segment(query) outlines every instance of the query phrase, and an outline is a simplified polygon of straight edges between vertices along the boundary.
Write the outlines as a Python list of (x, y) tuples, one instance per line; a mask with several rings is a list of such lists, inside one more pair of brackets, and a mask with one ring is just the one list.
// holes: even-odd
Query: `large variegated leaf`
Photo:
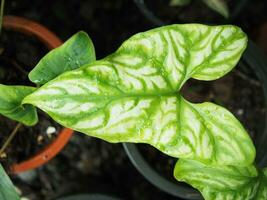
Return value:
[(26, 125), (30, 126), (36, 124), (38, 120), (36, 109), (31, 105), (23, 105), (22, 107), (21, 103), (25, 96), (29, 95), (30, 94), (36, 90), (36, 88), (23, 86), (8, 86), (0, 84), (0, 114), (17, 121), (21, 122)]
[(66, 71), (72, 70), (80, 67), (84, 65), (92, 62), (96, 60), (95, 56), (95, 52), (93, 44), (86, 32), (80, 31), (69, 39), (64, 44), (57, 48), (51, 51), (45, 56), (42, 58), (35, 68), (31, 71), (29, 75), (29, 79), (33, 82), (37, 84), (43, 84), (51, 80)]
[(200, 191), (206, 200), (267, 200), (267, 178), (262, 171), (258, 173), (256, 168), (252, 165), (250, 165), (243, 167), (237, 165), (235, 166), (216, 166), (206, 165), (202, 163), (196, 161), (184, 159), (180, 159), (176, 164), (174, 174), (177, 180), (184, 181), (188, 183)]
[(0, 164), (0, 199), (3, 200), (18, 200), (20, 199), (11, 181)]
[(210, 103), (197, 105), (191, 104), (184, 100), (178, 92), (182, 85), (188, 78), (192, 77), (204, 80), (212, 80), (222, 76), (234, 67), (245, 48), (247, 39), (243, 32), (239, 28), (232, 26), (208, 26), (193, 24), (189, 25), (173, 25), (138, 34), (128, 40), (112, 55), (102, 60), (95, 62), (76, 70), (64, 73), (48, 83), (24, 99), (24, 103), (33, 104), (46, 112), (55, 120), (65, 126), (111, 142), (140, 142), (149, 143), (167, 154), (176, 157), (196, 159), (209, 163), (230, 164), (237, 163), (241, 165), (253, 162), (255, 154), (253, 145), (248, 135), (238, 121), (227, 110)]

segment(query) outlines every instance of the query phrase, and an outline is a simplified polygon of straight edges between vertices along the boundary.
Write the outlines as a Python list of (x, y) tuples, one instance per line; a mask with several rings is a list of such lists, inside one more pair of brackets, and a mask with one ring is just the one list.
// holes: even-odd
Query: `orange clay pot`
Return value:
[[(10, 30), (28, 35), (35, 37), (39, 40), (50, 50), (55, 48), (61, 45), (62, 41), (53, 33), (45, 27), (36, 22), (22, 17), (12, 16), (4, 16), (3, 21), (3, 29)], [(73, 130), (65, 128), (62, 128), (59, 133), (56, 139), (54, 140), (42, 150), (35, 155), (28, 159), (20, 163), (13, 164), (10, 168), (10, 172), (14, 174), (23, 172), (34, 169), (43, 165), (46, 163), (58, 154), (68, 142), (73, 134)]]

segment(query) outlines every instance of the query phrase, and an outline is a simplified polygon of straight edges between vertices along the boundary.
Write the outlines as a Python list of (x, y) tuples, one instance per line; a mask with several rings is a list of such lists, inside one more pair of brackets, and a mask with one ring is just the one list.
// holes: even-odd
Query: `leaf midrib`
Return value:
[[(79, 94), (78, 96), (74, 94), (70, 95), (71, 94), (66, 95), (62, 94), (63, 95), (56, 95), (52, 98), (56, 99), (56, 97), (60, 97), (60, 99), (74, 99), (74, 100), (84, 98), (92, 100), (96, 100), (105, 98), (111, 100), (125, 98), (139, 98), (160, 97), (179, 97), (182, 95), (178, 92), (163, 92), (159, 93), (141, 94), (140, 93), (134, 94), (136, 93), (128, 94), (109, 95), (97, 95), (83, 94)], [(40, 97), (40, 98), (37, 99), (47, 99), (46, 95), (45, 98)], [(23, 104), (29, 102), (23, 100)], [(27, 96), (25, 99), (27, 100)], [(31, 100), (30, 102), (32, 102)]]

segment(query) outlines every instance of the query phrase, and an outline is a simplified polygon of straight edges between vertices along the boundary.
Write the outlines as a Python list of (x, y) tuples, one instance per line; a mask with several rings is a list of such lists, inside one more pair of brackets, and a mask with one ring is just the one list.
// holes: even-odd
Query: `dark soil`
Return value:
[(90, 137), (80, 133), (76, 133), (69, 143), (59, 155), (44, 166), (36, 170), (13, 177), (13, 180), (23, 193), (23, 196), (33, 200), (45, 200), (56, 199), (56, 197), (70, 194), (81, 193), (103, 193), (129, 200), (133, 199), (140, 200), (157, 199), (172, 200), (177, 199), (162, 192), (150, 184), (141, 176), (130, 162), (123, 149), (121, 144), (113, 144)]
[[(100, 140), (77, 133), (59, 155), (43, 167), (25, 174), (12, 177), (14, 182), (22, 192), (22, 196), (27, 197), (32, 200), (51, 200), (56, 197), (74, 193), (93, 193), (98, 192), (111, 194), (129, 200), (145, 200), (152, 199), (165, 200), (178, 199), (159, 190), (146, 181), (137, 171), (130, 162), (120, 144), (110, 144)], [(64, 40), (79, 30), (85, 30), (91, 37), (95, 44), (97, 57), (101, 58), (111, 53), (126, 39), (135, 33), (147, 30), (156, 26), (142, 15), (132, 0), (116, 0), (112, 1), (104, 0), (67, 1), (61, 0), (54, 1), (28, 0), (21, 1), (13, 0), (6, 3), (6, 13), (26, 17), (37, 21), (48, 27)], [(260, 133), (257, 128), (264, 113), (263, 96), (261, 89), (258, 85), (257, 79), (252, 71), (239, 68), (221, 80), (210, 82), (191, 81), (184, 90), (185, 97), (195, 102), (210, 101), (223, 105), (230, 110), (241, 120), (245, 127), (253, 137)], [(147, 0), (149, 8), (157, 9), (157, 15), (170, 23), (188, 22), (215, 23), (223, 23), (224, 18), (209, 9), (203, 4), (195, 0), (194, 8), (171, 8), (165, 9), (164, 0)], [(267, 20), (266, 11), (267, 5), (266, 1), (256, 0), (248, 3), (244, 10), (231, 23), (241, 26), (251, 37), (255, 36), (258, 27)], [(173, 165), (176, 161), (169, 158), (148, 146), (143, 154), (159, 173), (174, 181), (172, 174)], [(38, 46), (37, 50), (23, 50), (31, 53), (30, 59), (38, 60), (41, 54)], [(20, 40), (18, 46), (24, 43)], [(230, 9), (235, 5), (231, 3)], [(246, 75), (244, 79), (243, 73)]]
[[(27, 79), (28, 72), (36, 65), (39, 60), (48, 50), (39, 41), (32, 37), (10, 31), (3, 31), (0, 38), (1, 49), (0, 62), (0, 83), (8, 85), (20, 85), (35, 86)], [(58, 133), (60, 126), (48, 117), (45, 113), (39, 112), (39, 121), (36, 126), (30, 127), (23, 126), (18, 130), (17, 134), (3, 154), (0, 157), (1, 163), (7, 168), (11, 165), (25, 160), (36, 154), (54, 139)], [(18, 122), (12, 121), (0, 115), (0, 126), (1, 130), (0, 139), (0, 145), (2, 146), (9, 136)]]
[(0, 58), (0, 68), (1, 72), (0, 81), (2, 84), (13, 85), (22, 85), (35, 86), (28, 80), (28, 74), (31, 70), (45, 54), (48, 51), (45, 46), (36, 39), (32, 37), (24, 35), (24, 34), (11, 31), (4, 30), (1, 34), (0, 41), (0, 47), (1, 51)]
[[(0, 160), (3, 165), (7, 168), (13, 164), (22, 162), (36, 154), (54, 140), (58, 133), (61, 127), (51, 119), (45, 115), (47, 114), (41, 113), (43, 114), (39, 114), (39, 121), (36, 125), (32, 127), (22, 126), (18, 131), (15, 137), (10, 144), (6, 150), (1, 156)], [(0, 116), (0, 127), (5, 127), (5, 129), (2, 129), (0, 137), (1, 145), (5, 141), (10, 134), (16, 125), (18, 123), (8, 119), (4, 117)], [(50, 132), (51, 128), (53, 131)]]

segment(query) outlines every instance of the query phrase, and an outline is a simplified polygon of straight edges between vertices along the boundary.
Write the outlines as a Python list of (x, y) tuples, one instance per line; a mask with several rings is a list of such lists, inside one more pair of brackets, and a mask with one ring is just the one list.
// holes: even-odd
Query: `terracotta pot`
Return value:
[[(22, 17), (10, 16), (4, 16), (3, 21), (3, 27), (5, 30), (9, 30), (17, 32), (35, 37), (39, 40), (50, 50), (55, 48), (61, 45), (62, 41), (53, 33), (45, 27), (31, 20)], [(14, 174), (23, 172), (34, 169), (41, 166), (46, 163), (58, 154), (68, 142), (73, 134), (73, 130), (65, 128), (63, 128), (58, 135), (56, 139), (52, 141), (49, 145), (35, 155), (28, 159), (20, 163), (13, 164), (10, 168), (10, 172)]]

